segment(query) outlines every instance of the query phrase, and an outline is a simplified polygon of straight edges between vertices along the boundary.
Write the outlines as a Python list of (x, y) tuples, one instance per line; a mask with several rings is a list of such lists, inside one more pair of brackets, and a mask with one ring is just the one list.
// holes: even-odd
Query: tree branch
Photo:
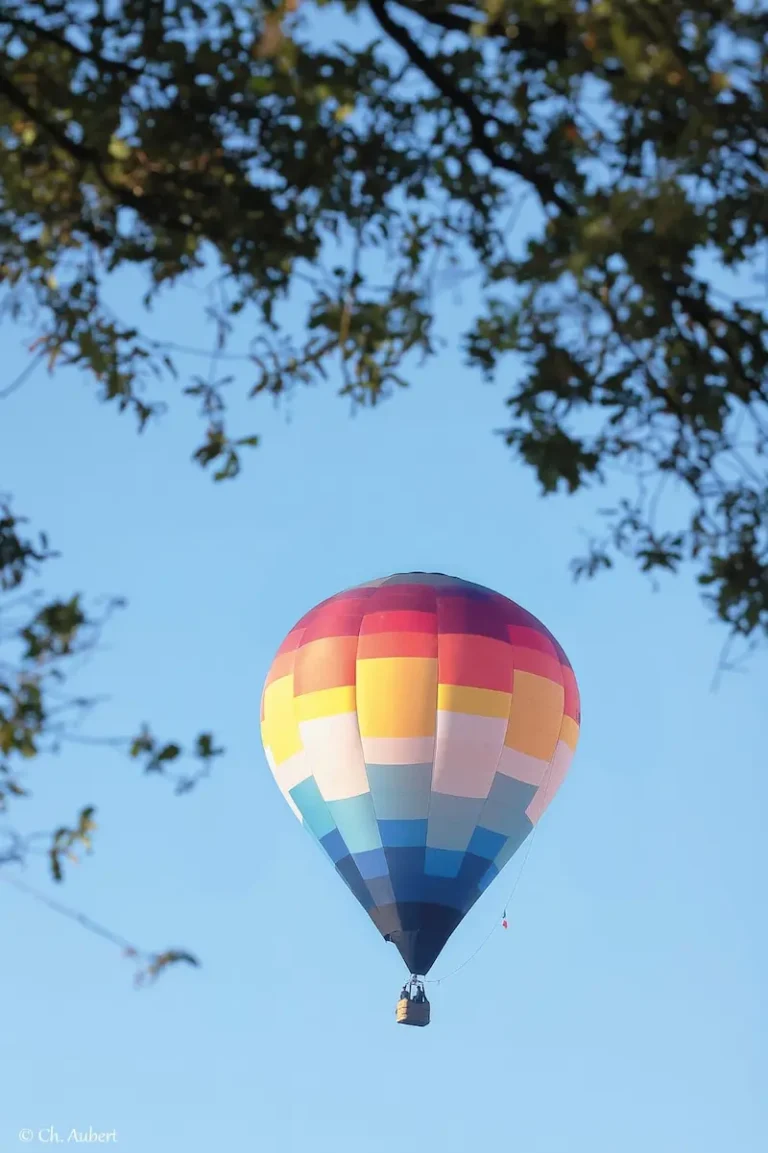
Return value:
[(167, 966), (182, 961), (195, 967), (201, 966), (199, 960), (193, 955), (185, 951), (175, 950), (167, 950), (161, 953), (154, 953), (138, 948), (120, 935), (94, 921), (86, 915), (53, 899), (17, 878), (1, 873), (0, 879), (11, 886), (60, 915), (78, 924), (89, 932), (104, 939), (120, 948), (125, 956), (133, 960), (138, 966), (135, 978), (136, 985), (141, 985), (147, 977), (154, 978)]
[(104, 172), (102, 156), (96, 148), (75, 141), (62, 129), (45, 118), (28, 99), (25, 93), (0, 71), (0, 91), (12, 104), (23, 112), (52, 138), (57, 145), (84, 166), (91, 166), (103, 187), (123, 206), (135, 209), (145, 217), (150, 217), (170, 230), (188, 234), (189, 229), (174, 217), (150, 212), (152, 196), (138, 196), (126, 188), (115, 185)]
[(502, 156), (486, 134), (486, 127), (491, 124), (499, 125), (498, 121), (483, 114), (470, 97), (460, 90), (435, 62), (416, 42), (407, 29), (393, 19), (384, 0), (369, 0), (371, 10), (380, 26), (405, 52), (413, 63), (444, 97), (463, 112), (469, 124), (473, 146), (495, 167), (518, 176), (534, 187), (544, 205), (555, 205), (564, 215), (575, 216), (575, 210), (571, 203), (558, 193), (553, 179), (539, 167), (534, 153), (521, 148), (516, 160)]
[(93, 63), (104, 70), (127, 74), (139, 78), (144, 77), (144, 71), (125, 62), (108, 60), (93, 49), (82, 49), (70, 41), (56, 29), (42, 26), (19, 16), (8, 15), (0, 18), (0, 23), (7, 23), (12, 29), (21, 29), (39, 38), (44, 39), (71, 53), (80, 59)]

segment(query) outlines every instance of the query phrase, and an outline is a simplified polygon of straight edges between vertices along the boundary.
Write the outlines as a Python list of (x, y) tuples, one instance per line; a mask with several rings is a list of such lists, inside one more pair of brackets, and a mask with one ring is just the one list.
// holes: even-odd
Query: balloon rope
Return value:
[[(438, 978), (426, 978), (423, 983), (438, 985), (457, 974), (470, 964), (484, 948), (496, 932), (500, 926), (500, 921), (497, 917), (492, 928), (470, 956), (465, 959), (457, 968)], [(538, 823), (532, 831), (516, 880), (504, 904), (504, 914), (511, 903), (518, 887), (533, 844), (538, 827)]]
[[(441, 977), (425, 979), (424, 983), (438, 985), (457, 974), (470, 964), (485, 947), (493, 936), (499, 927), (500, 922), (498, 918), (490, 931), (477, 947), (473, 953), (455, 969)], [(523, 874), (539, 825), (538, 821), (532, 831), (514, 884), (505, 902), (503, 916), (506, 917), (506, 911), (513, 899)], [(554, 762), (555, 754), (557, 750), (557, 745), (548, 766), (546, 776), (540, 788), (544, 788), (542, 815), (546, 807)]]

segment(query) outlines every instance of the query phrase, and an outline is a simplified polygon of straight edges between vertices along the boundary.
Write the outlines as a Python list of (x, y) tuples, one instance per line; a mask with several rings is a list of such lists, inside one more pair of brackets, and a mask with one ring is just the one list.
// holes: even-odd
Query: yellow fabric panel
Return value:
[(319, 690), (295, 697), (295, 711), (298, 722), (303, 722), (355, 711), (356, 703), (356, 693), (355, 686), (343, 686), (327, 689)]
[(560, 735), (560, 739), (569, 746), (574, 752), (577, 745), (579, 734), (579, 727), (575, 720), (568, 716), (564, 716)]
[(357, 662), (357, 711), (361, 737), (429, 737), (435, 735), (437, 688), (437, 659), (416, 657), (362, 659)]
[(501, 691), (481, 688), (440, 684), (438, 688), (437, 709), (479, 716), (508, 719), (513, 695)]
[(560, 733), (563, 716), (564, 688), (547, 678), (515, 669), (512, 702), (505, 741), (505, 745), (527, 755), (548, 761), (552, 758)]
[(298, 727), (293, 692), (293, 675), (291, 674), (273, 682), (266, 687), (264, 694), (264, 720), (263, 724), (264, 742), (270, 749), (276, 765), (303, 749)]

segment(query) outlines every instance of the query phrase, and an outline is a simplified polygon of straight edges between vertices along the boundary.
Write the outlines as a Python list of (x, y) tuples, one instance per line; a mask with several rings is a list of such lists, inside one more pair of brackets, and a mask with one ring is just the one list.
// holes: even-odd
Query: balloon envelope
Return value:
[(580, 718), (578, 691), (573, 671), (560, 645), (536, 618), (508, 598), (481, 586), (440, 574), (412, 573), (390, 576), (337, 594), (308, 612), (285, 637), (267, 677), (262, 698), (262, 738), (268, 761), (282, 793), (386, 939), (395, 943), (411, 973), (426, 975), (459, 922), (528, 836), (565, 776), (576, 745)]

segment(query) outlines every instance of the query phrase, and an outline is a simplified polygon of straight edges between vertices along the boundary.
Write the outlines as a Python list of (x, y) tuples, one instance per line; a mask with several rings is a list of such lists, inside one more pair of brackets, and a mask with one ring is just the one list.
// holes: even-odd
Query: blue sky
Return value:
[[(124, 594), (130, 601), (77, 681), (77, 690), (110, 693), (88, 731), (126, 734), (145, 718), (169, 737), (212, 726), (230, 750), (211, 780), (181, 799), (109, 750), (74, 746), (33, 766), (34, 798), (15, 810), (25, 830), (57, 823), (90, 801), (100, 810), (96, 847), (57, 895), (147, 948), (186, 945), (203, 958), (200, 972), (176, 970), (150, 989), (133, 991), (130, 964), (107, 944), (0, 884), (6, 936), (0, 962), (4, 1002), (2, 1150), (15, 1149), (20, 1127), (117, 1129), (120, 1147), (139, 1153), (207, 1153), (213, 1147), (286, 1153), (470, 1152), (498, 1146), (528, 1153), (754, 1153), (765, 1148), (765, 817), (765, 657), (710, 690), (723, 638), (686, 578), (666, 580), (658, 595), (628, 565), (594, 583), (573, 585), (566, 567), (600, 498), (541, 500), (527, 471), (510, 460), (492, 429), (503, 422), (504, 382), (483, 387), (450, 350), (416, 374), (417, 387), (355, 420), (328, 389), (297, 396), (287, 416), (262, 402), (242, 411), (265, 438), (239, 481), (216, 487), (187, 460), (198, 430), (191, 409), (180, 403), (141, 439), (72, 372), (38, 376), (1, 406), (2, 482), (64, 552), (48, 577), (50, 590)], [(539, 828), (510, 912), (510, 930), (497, 932), (471, 964), (432, 991), (433, 1024), (424, 1032), (397, 1028), (392, 1017), (403, 968), (293, 817), (272, 781), (259, 744), (260, 688), (275, 648), (298, 616), (319, 599), (360, 580), (408, 569), (438, 569), (485, 583), (524, 603), (558, 635), (577, 670), (583, 697), (583, 736), (571, 774)], [(498, 920), (519, 866), (514, 860), (470, 913), (433, 970), (436, 977), (463, 963)], [(152, 331), (188, 340), (197, 296), (191, 288), (176, 291), (151, 322)], [(8, 376), (24, 363), (15, 334), (4, 332)], [(464, 306), (448, 299), (445, 326), (458, 323)], [(136, 287), (126, 279), (115, 291), (128, 309)], [(52, 891), (41, 871), (26, 876)]]
[[(710, 689), (724, 639), (687, 576), (664, 580), (658, 594), (627, 564), (594, 583), (573, 585), (567, 569), (606, 494), (542, 501), (531, 477), (490, 433), (505, 422), (506, 375), (489, 387), (464, 368), (454, 345), (413, 375), (415, 386), (377, 411), (350, 416), (332, 381), (276, 410), (265, 401), (234, 407), (243, 432), (259, 431), (264, 441), (236, 482), (218, 487), (187, 460), (201, 433), (191, 405), (174, 399), (168, 417), (139, 439), (130, 420), (95, 402), (91, 383), (69, 371), (38, 375), (0, 406), (0, 483), (64, 553), (46, 575), (50, 592), (125, 595), (129, 602), (76, 682), (77, 692), (110, 694), (87, 730), (94, 734), (129, 734), (145, 719), (170, 738), (212, 727), (229, 749), (210, 779), (185, 798), (107, 749), (75, 745), (32, 766), (33, 797), (13, 812), (23, 830), (55, 826), (89, 802), (99, 807), (95, 851), (54, 894), (146, 948), (184, 945), (202, 957), (201, 971), (177, 969), (139, 993), (119, 951), (0, 883), (0, 911), (7, 929), (0, 958), (5, 1043), (0, 1061), (0, 1151), (20, 1149), (19, 1130), (114, 1130), (127, 1153), (208, 1153), (213, 1148), (289, 1153), (465, 1153), (498, 1148), (523, 1153), (763, 1153), (768, 1137), (765, 974), (766, 657)], [(570, 776), (540, 825), (509, 911), (510, 929), (496, 932), (470, 964), (431, 991), (433, 1022), (426, 1031), (397, 1028), (393, 1008), (405, 970), (282, 801), (262, 755), (258, 721), (261, 685), (278, 643), (304, 610), (342, 588), (392, 571), (446, 571), (496, 588), (537, 614), (562, 642), (580, 679), (583, 735)], [(515, 859), (475, 906), (434, 967), (435, 978), (462, 965), (497, 923), (520, 869)], [(147, 325), (157, 337), (200, 344), (201, 295), (194, 285), (174, 290)], [(470, 288), (441, 299), (443, 331), (467, 324)], [(27, 363), (22, 338), (6, 326), (0, 338), (8, 380)], [(143, 287), (137, 277), (114, 281), (114, 302), (131, 318)], [(26, 879), (53, 893), (43, 870), (28, 869)]]

